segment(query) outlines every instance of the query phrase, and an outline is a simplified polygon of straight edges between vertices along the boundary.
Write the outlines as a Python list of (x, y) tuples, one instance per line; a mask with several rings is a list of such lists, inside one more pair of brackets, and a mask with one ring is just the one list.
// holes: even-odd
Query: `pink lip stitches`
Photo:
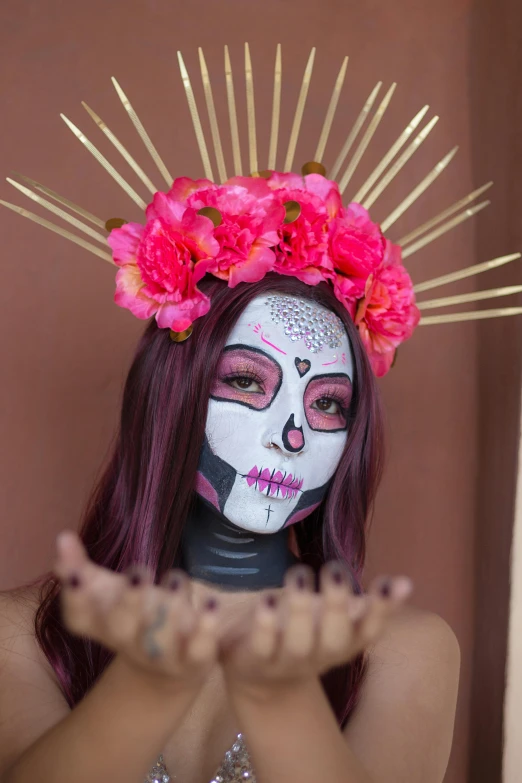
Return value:
[(260, 469), (255, 465), (244, 478), (250, 487), (254, 486), (260, 492), (266, 492), (266, 496), (280, 496), (283, 498), (295, 498), (298, 492), (302, 490), (303, 479), (299, 479), (291, 474), (282, 473), (280, 470)]

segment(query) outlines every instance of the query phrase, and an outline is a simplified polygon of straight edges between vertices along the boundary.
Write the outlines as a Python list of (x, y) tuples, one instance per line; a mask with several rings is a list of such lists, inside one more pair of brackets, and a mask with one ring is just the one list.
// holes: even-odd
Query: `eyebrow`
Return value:
[(309, 379), (307, 386), (316, 380), (326, 379), (333, 382), (343, 383), (347, 382), (350, 386), (354, 386), (352, 380), (348, 374), (344, 373), (324, 373), (315, 375)]
[(272, 356), (263, 350), (259, 348), (243, 343), (229, 345), (224, 347), (223, 353), (231, 351), (245, 351), (255, 353), (261, 357), (267, 360), (272, 364), (276, 365), (282, 374), (282, 369), (276, 359)]

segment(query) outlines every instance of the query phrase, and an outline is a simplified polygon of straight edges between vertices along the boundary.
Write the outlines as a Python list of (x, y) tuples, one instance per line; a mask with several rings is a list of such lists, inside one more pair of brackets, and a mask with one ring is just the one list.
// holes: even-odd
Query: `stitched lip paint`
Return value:
[(287, 498), (295, 498), (298, 492), (302, 491), (303, 480), (296, 477), (289, 473), (284, 473), (279, 470), (271, 470), (267, 468), (260, 469), (255, 465), (244, 478), (246, 479), (248, 485), (269, 496)]

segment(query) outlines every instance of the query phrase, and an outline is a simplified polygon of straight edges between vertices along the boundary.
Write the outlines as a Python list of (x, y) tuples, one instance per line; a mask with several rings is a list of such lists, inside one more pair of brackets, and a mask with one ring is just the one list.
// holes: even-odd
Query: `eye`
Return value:
[(258, 382), (254, 379), (247, 376), (237, 376), (226, 379), (229, 385), (241, 391), (247, 391), (253, 393), (263, 393), (263, 390)]
[(333, 415), (337, 415), (341, 412), (341, 408), (339, 402), (332, 398), (328, 397), (322, 397), (314, 402), (312, 406), (324, 413)]

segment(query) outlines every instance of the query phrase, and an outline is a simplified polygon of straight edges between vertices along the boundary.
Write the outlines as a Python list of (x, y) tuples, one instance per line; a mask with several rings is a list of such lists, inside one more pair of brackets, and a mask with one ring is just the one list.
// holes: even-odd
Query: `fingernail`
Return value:
[(275, 608), (277, 601), (276, 597), (273, 595), (267, 595), (264, 600), (267, 607), (271, 609)]
[(65, 583), (67, 587), (75, 589), (79, 587), (81, 583), (81, 581), (78, 575), (73, 573), (67, 578), (66, 583)]
[(204, 610), (212, 612), (216, 610), (218, 605), (216, 599), (214, 598), (208, 598), (205, 603), (204, 606)]
[(166, 585), (168, 589), (175, 592), (176, 591), (180, 589), (181, 583), (180, 579), (176, 576), (174, 575), (170, 575), (172, 576), (169, 576), (167, 581), (167, 585)]
[(386, 598), (390, 597), (392, 587), (390, 579), (386, 578), (381, 584), (379, 588), (379, 593), (380, 591), (381, 596)]
[(302, 574), (298, 574), (295, 581), (297, 588), (301, 590), (305, 588), (306, 584), (306, 582), (305, 578)]
[(131, 587), (139, 587), (142, 583), (142, 579), (140, 575), (136, 572), (132, 572), (127, 575), (127, 577), (128, 581)]
[(334, 563), (329, 567), (330, 575), (331, 580), (337, 585), (342, 585), (345, 580), (345, 574), (343, 569), (341, 565)]

